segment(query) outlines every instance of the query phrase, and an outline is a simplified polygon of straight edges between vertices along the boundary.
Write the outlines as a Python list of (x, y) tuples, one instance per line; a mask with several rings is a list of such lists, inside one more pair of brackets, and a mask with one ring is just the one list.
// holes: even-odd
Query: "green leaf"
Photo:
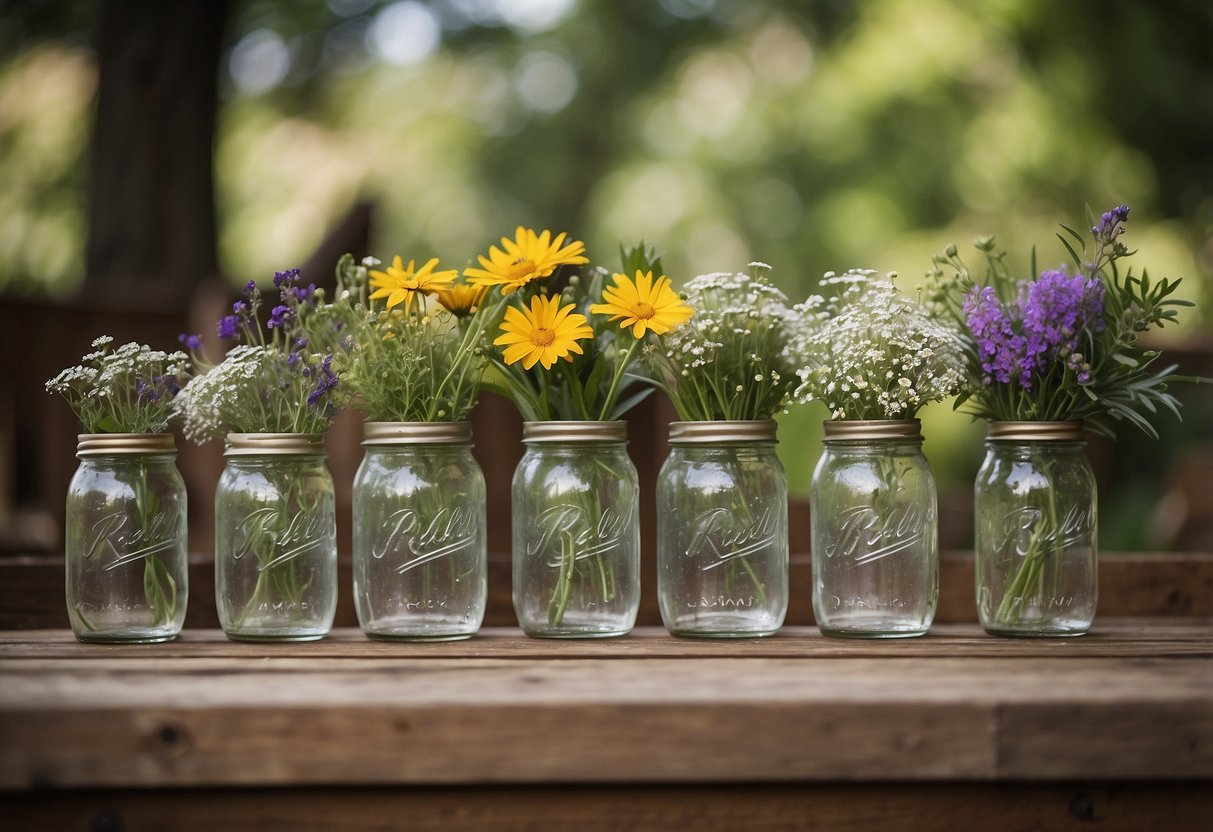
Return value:
[(1084, 264), (1083, 259), (1077, 252), (1069, 241), (1062, 234), (1056, 234), (1057, 238), (1059, 239), (1070, 254), (1076, 265), (1081, 269)]
[(612, 420), (617, 420), (653, 393), (655, 389), (654, 387), (646, 387), (636, 393), (621, 400), (616, 404), (609, 417)]
[(602, 383), (602, 380), (607, 370), (607, 361), (605, 355), (599, 354), (594, 363), (590, 373), (585, 382), (585, 389), (590, 397), (595, 401), (600, 400), (599, 389)]
[(664, 273), (660, 258), (656, 253), (656, 248), (646, 248), (643, 240), (628, 249), (620, 245), (621, 262), (624, 274), (633, 279), (637, 271), (646, 272), (652, 271), (655, 277)]
[(95, 432), (100, 433), (121, 433), (125, 431), (122, 425), (111, 415), (107, 415), (97, 422)]
[(1086, 240), (1084, 236), (1069, 226), (1063, 223), (1059, 223), (1060, 227), (1072, 236), (1077, 240), (1083, 252), (1085, 253)]
[(1135, 368), (1139, 366), (1139, 361), (1132, 357), (1121, 353), (1114, 353), (1110, 356), (1114, 361), (1131, 368)]

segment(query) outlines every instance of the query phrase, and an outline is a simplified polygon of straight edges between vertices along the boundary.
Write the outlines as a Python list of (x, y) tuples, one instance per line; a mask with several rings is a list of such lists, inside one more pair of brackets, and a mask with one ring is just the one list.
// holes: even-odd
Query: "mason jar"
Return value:
[(515, 471), (512, 488), (513, 564), (513, 603), (520, 626), (529, 636), (566, 638), (619, 636), (628, 633), (634, 625), (639, 605), (640, 537), (639, 533), (638, 476), (626, 450), (626, 423), (622, 421), (551, 421), (524, 423), (525, 452)]
[(918, 420), (826, 421), (823, 451), (813, 476), (811, 500), (811, 543), (814, 580), (813, 607), (818, 625), (824, 635), (865, 638), (910, 637), (927, 633), (935, 614), (938, 597), (937, 497), (933, 475), (921, 448), (923, 441)]
[(976, 595), (980, 623), (988, 633), (1015, 636), (1072, 636), (1087, 633), (1094, 619), (1097, 601), (1097, 491), (1093, 472), (1086, 457), (1081, 421), (1029, 422), (991, 422), (988, 427), (985, 457), (975, 483), (975, 523)]
[(669, 436), (670, 452), (657, 480), (657, 575), (659, 604), (664, 624), (672, 635), (710, 637), (751, 637), (771, 635), (781, 627), (787, 611), (788, 585), (787, 485), (785, 472), (776, 454), (776, 423), (772, 421), (672, 422)]
[(370, 422), (364, 425), (364, 456), (353, 485), (353, 576), (355, 607), (363, 632), (375, 639), (444, 640), (467, 638), (479, 630), (486, 606), (486, 492), (482, 471), (472, 455), (471, 423)]
[(76, 638), (86, 642), (159, 642), (174, 639), (183, 627), (188, 593), (187, 548), (187, 500), (184, 482), (175, 464), (176, 452), (173, 434), (83, 434), (78, 437), (79, 466), (70, 483), (66, 499), (65, 560), (67, 610)]
[(229, 434), (225, 451), (226, 465), (217, 487), (215, 499), (215, 574), (218, 617), (227, 637), (234, 640), (300, 641), (321, 639), (332, 628), (337, 596), (335, 504), (333, 481), (325, 463), (323, 434)]

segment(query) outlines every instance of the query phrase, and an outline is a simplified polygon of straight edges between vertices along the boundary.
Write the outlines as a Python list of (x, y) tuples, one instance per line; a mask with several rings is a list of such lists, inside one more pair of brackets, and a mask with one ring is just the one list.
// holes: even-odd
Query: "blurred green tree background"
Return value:
[[(335, 221), (358, 199), (376, 204), (374, 251), (462, 263), (518, 224), (565, 229), (587, 242), (592, 259), (613, 266), (620, 240), (656, 243), (674, 280), (762, 260), (794, 299), (811, 292), (822, 272), (856, 266), (898, 271), (909, 292), (936, 250), (994, 231), (1024, 271), (1033, 241), (1044, 266), (1066, 259), (1052, 235), (1057, 221), (1080, 224), (1084, 202), (1099, 211), (1119, 202), (1132, 205), (1129, 241), (1153, 274), (1184, 277), (1184, 295), (1203, 306), (1168, 338), (1206, 340), (1213, 255), (1213, 7), (1205, 0), (1169, 0), (1154, 3), (1028, 0), (873, 0), (869, 2), (772, 0), (245, 0), (233, 4), (220, 76), (221, 96), (215, 163), (221, 263), (234, 285), (304, 260)], [(92, 41), (96, 4), (82, 0), (52, 4), (4, 2), (0, 12), (0, 292), (70, 296), (84, 276), (86, 150), (97, 81)], [(979, 457), (981, 428), (944, 405), (926, 412), (927, 451), (945, 485), (970, 483)], [(1104, 541), (1121, 549), (1160, 544), (1146, 519), (1120, 520), (1118, 511), (1157, 497), (1155, 480), (1136, 481), (1125, 468), (1125, 488), (1105, 499)], [(806, 490), (823, 412), (810, 409), (788, 416), (783, 451), (795, 490)], [(1186, 443), (1211, 432), (1208, 407), (1190, 408), (1159, 452), (1130, 436), (1129, 453), (1174, 459)]]

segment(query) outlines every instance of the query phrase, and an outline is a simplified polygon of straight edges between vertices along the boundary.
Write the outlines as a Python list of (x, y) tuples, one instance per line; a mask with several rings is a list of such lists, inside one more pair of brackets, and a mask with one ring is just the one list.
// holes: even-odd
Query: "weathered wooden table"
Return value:
[(216, 630), (189, 630), (174, 644), (129, 646), (82, 645), (65, 629), (0, 631), (0, 828), (8, 830), (607, 829), (1054, 829), (1209, 829), (1213, 813), (1213, 622), (1201, 605), (1201, 617), (1101, 617), (1085, 638), (1035, 641), (991, 638), (972, 624), (940, 624), (926, 638), (898, 641), (825, 640), (813, 627), (794, 626), (765, 641), (677, 641), (653, 626), (611, 641), (538, 641), (496, 626), (471, 641), (428, 644), (376, 644), (348, 626), (319, 643), (270, 645), (231, 644)]

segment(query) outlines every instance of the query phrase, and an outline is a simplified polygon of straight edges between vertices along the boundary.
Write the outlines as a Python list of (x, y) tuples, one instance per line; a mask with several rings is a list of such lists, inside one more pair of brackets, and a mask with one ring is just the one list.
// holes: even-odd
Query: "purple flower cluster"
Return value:
[(270, 317), (266, 325), (270, 329), (280, 328), (285, 329), (287, 325), (295, 319), (296, 315), (293, 309), (286, 305), (281, 304), (272, 308)]
[[(314, 284), (301, 285), (301, 269), (294, 268), (275, 273), (273, 281), (279, 299), (264, 319), (261, 314), (263, 297), (255, 281), (249, 281), (244, 287), (241, 298), (233, 303), (230, 314), (224, 315), (216, 324), (220, 339), (237, 339), (253, 350), (230, 354), (262, 356), (259, 374), (248, 379), (249, 385), (264, 403), (285, 396), (290, 408), (307, 409), (310, 413), (330, 419), (338, 410), (333, 392), (338, 387), (339, 379), (333, 368), (333, 355), (324, 332), (313, 331), (310, 327), (330, 325), (312, 313), (324, 297)], [(182, 335), (180, 341), (192, 350), (199, 351), (202, 345), (199, 336)]]
[[(301, 304), (306, 302), (313, 297), (316, 287), (314, 283), (307, 286), (300, 286), (301, 268), (293, 268), (285, 271), (275, 273), (274, 282), (275, 287), (279, 288), (282, 303), (286, 304), (292, 299)], [(282, 307), (275, 307), (276, 311)]]
[[(279, 291), (280, 302), (272, 310), (266, 325), (269, 330), (279, 329), (285, 331), (291, 323), (297, 320), (300, 306), (315, 303), (316, 284), (300, 285), (301, 269), (293, 268), (275, 273), (274, 285)], [(251, 280), (244, 285), (243, 298), (234, 302), (231, 314), (223, 316), (217, 323), (217, 333), (220, 338), (226, 340), (237, 339), (243, 330), (250, 332), (257, 328), (256, 315), (261, 303), (261, 294), (255, 281)], [(192, 350), (201, 349), (201, 341), (195, 336), (182, 335), (181, 341)]]
[(232, 339), (237, 337), (242, 319), (242, 315), (244, 303), (241, 300), (234, 305), (234, 310), (237, 314), (228, 315), (221, 318), (217, 324), (217, 330), (218, 336), (222, 339)]
[(142, 402), (153, 402), (175, 396), (181, 389), (180, 379), (173, 375), (157, 375), (152, 377), (150, 382), (139, 378), (135, 378), (135, 388), (136, 398)]
[(1111, 244), (1121, 235), (1125, 232), (1124, 223), (1127, 219), (1129, 214), (1129, 207), (1125, 205), (1120, 205), (1103, 214), (1099, 223), (1092, 227), (1092, 233), (1098, 240), (1107, 244)]
[(976, 343), (987, 386), (994, 381), (1006, 384), (1016, 380), (1026, 389), (1030, 389), (1033, 366), (1026, 361), (1025, 352), (1026, 340), (1023, 335), (1017, 333), (991, 286), (971, 289), (964, 298), (963, 311), (969, 329)]
[(245, 285), (242, 299), (233, 303), (232, 314), (222, 317), (217, 323), (217, 333), (220, 338), (226, 340), (238, 338), (243, 328), (249, 331), (256, 326), (256, 312), (260, 305), (260, 293), (255, 282), (250, 280)]
[(1103, 328), (1102, 312), (1105, 292), (1103, 283), (1098, 277), (1072, 276), (1061, 270), (1044, 271), (1038, 280), (1031, 285), (1023, 312), (1023, 329), (1027, 336), (1026, 355), (1042, 370), (1050, 358), (1062, 359), (1072, 366), (1074, 355), (1080, 356), (1077, 368), (1080, 384), (1089, 380), (1089, 373), (1082, 371), (1081, 355), (1078, 351), (1081, 333), (1088, 330), (1099, 331)]
[(1047, 372), (1051, 361), (1063, 361), (1082, 385), (1090, 381), (1090, 368), (1079, 351), (1082, 334), (1103, 329), (1104, 285), (1098, 276), (1071, 275), (1062, 270), (1050, 270), (1027, 287), (1026, 295), (1009, 310), (1002, 305), (991, 287), (975, 288), (965, 296), (963, 307), (966, 322), (975, 340), (986, 383), (1016, 384), (1025, 390), (1032, 391), (1035, 374)]
[(314, 376), (315, 384), (307, 399), (307, 404), (314, 407), (338, 385), (338, 379), (332, 368), (333, 355), (330, 353), (325, 356), (319, 367), (315, 368), (304, 368), (304, 375)]

